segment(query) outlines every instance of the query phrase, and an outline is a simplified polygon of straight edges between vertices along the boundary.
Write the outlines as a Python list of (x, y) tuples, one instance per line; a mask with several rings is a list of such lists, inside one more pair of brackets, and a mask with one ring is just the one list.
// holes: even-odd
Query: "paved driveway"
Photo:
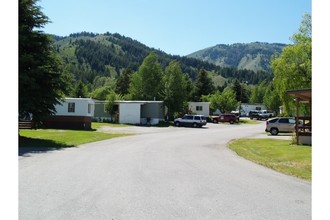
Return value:
[(131, 133), (135, 128), (138, 135), (114, 139), (83, 145), (79, 147), (36, 154), (27, 154), (19, 159), (19, 220), (30, 219), (154, 219), (288, 219), (311, 219), (311, 183), (276, 172), (258, 165), (239, 157), (225, 146), (230, 139), (264, 135), (264, 123), (256, 125), (209, 124), (203, 128), (157, 128), (149, 127), (117, 128)]

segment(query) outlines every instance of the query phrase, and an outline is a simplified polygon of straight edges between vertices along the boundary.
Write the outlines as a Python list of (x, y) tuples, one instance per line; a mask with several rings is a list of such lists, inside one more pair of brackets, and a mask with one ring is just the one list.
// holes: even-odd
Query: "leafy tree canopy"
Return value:
[(130, 92), (133, 99), (138, 100), (136, 99), (147, 100), (161, 100), (161, 96), (163, 88), (163, 73), (160, 65), (157, 59), (157, 55), (152, 52), (146, 57), (136, 73), (132, 77)]
[(293, 40), (294, 44), (285, 48), (281, 54), (273, 59), (271, 64), (274, 72), (274, 82), (275, 88), (284, 106), (284, 111), (288, 114), (292, 114), (294, 110), (294, 104), (292, 98), (289, 97), (286, 92), (290, 90), (306, 88), (311, 88), (312, 76), (312, 47), (311, 30), (312, 26), (311, 21), (311, 17), (309, 14), (305, 14), (301, 23), (298, 33), (294, 34), (291, 39)]
[(185, 80), (185, 77), (181, 70), (180, 63), (176, 61), (172, 61), (168, 66), (165, 71), (164, 82), (164, 102), (167, 107), (168, 107), (169, 115), (170, 117), (174, 113), (182, 112), (184, 107), (184, 103), (187, 102), (188, 95), (185, 91), (187, 90), (187, 84)]

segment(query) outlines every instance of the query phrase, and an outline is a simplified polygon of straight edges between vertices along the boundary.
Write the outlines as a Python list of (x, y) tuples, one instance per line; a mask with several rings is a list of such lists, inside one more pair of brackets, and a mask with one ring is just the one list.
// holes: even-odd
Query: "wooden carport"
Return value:
[[(295, 128), (296, 130), (297, 142), (298, 144), (302, 144), (311, 145), (312, 127), (312, 117), (311, 119), (312, 111), (312, 95), (311, 97), (312, 90), (310, 89), (299, 89), (297, 90), (293, 90), (287, 91), (287, 94), (295, 97), (296, 107), (296, 114), (295, 118), (296, 124)], [(299, 108), (301, 103), (306, 103), (309, 105), (310, 109), (310, 116), (300, 116)], [(298, 122), (302, 122), (301, 124)]]

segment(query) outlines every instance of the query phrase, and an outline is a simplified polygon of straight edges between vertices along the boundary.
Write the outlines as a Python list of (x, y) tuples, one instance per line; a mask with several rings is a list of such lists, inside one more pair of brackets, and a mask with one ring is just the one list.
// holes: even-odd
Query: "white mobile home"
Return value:
[(240, 108), (239, 106), (239, 111), (241, 116), (248, 116), (249, 112), (253, 110), (265, 110), (266, 108), (264, 104), (256, 103), (252, 104), (248, 103), (241, 103)]
[(205, 115), (203, 116), (209, 117), (210, 107), (209, 109), (210, 103), (211, 102), (188, 102), (188, 107), (190, 112), (195, 113), (201, 115)]
[(123, 124), (153, 124), (151, 125), (157, 124), (161, 121), (164, 121), (165, 110), (163, 101), (115, 101), (115, 105), (117, 106), (116, 117), (118, 117), (114, 119), (110, 118), (113, 117), (105, 110), (106, 101), (95, 100), (95, 110), (94, 119), (98, 121), (109, 120), (116, 121)]
[(56, 115), (51, 116), (44, 120), (44, 125), (49, 128), (60, 128), (81, 129), (91, 129), (91, 122), (94, 115), (94, 107), (95, 103), (94, 103), (93, 99), (87, 98), (65, 98), (61, 103), (55, 106), (56, 110)]

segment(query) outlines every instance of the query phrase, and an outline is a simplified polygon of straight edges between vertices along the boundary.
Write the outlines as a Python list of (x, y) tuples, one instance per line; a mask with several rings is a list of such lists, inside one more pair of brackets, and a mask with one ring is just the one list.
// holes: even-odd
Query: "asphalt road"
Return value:
[(97, 142), (74, 148), (36, 153), (25, 154), (19, 157), (19, 220), (32, 219), (57, 219), (62, 220), (79, 219), (104, 220), (119, 219), (238, 219), (250, 220), (267, 219), (297, 219), (302, 220), (311, 218), (311, 183), (279, 173), (241, 158), (225, 146), (227, 142), (235, 138), (262, 136), (265, 127), (263, 123), (256, 125), (209, 124), (203, 128), (149, 128), (145, 127), (117, 128), (127, 132), (134, 131), (137, 135)]

